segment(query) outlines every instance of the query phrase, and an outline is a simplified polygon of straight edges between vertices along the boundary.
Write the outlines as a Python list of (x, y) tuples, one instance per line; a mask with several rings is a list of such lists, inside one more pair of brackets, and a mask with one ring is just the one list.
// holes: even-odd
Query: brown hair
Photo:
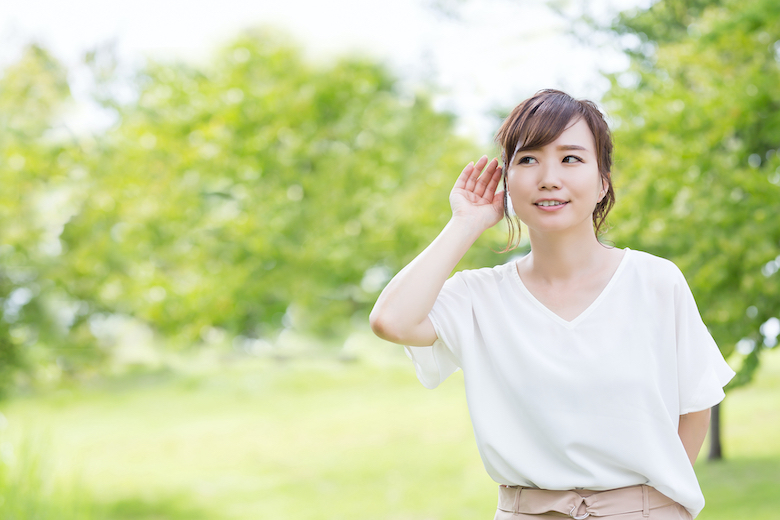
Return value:
[(518, 217), (509, 215), (508, 204), (507, 173), (511, 165), (507, 164), (515, 154), (528, 149), (538, 149), (556, 140), (565, 130), (571, 121), (581, 119), (585, 120), (593, 134), (598, 167), (602, 180), (608, 184), (607, 193), (597, 205), (593, 213), (593, 221), (595, 232), (599, 235), (607, 215), (616, 201), (611, 179), (612, 153), (613, 146), (610, 130), (602, 114), (593, 102), (586, 100), (577, 100), (562, 91), (545, 89), (519, 104), (504, 121), (496, 135), (495, 141), (501, 148), (501, 156), (503, 164), (504, 214), (509, 230), (507, 246), (502, 252), (507, 252), (517, 247), (520, 237), (520, 227)]

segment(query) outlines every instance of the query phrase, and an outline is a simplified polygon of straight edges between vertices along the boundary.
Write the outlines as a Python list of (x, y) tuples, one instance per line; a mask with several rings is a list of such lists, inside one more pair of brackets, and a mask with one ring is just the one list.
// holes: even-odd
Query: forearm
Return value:
[(370, 321), (372, 328), (377, 335), (387, 340), (406, 344), (413, 344), (414, 329), (425, 321), (449, 275), (463, 256), (484, 230), (479, 225), (466, 219), (459, 219), (454, 217), (430, 245), (392, 279), (380, 295), (370, 315)]
[(702, 411), (681, 415), (679, 420), (678, 433), (692, 466), (694, 464), (705, 438), (710, 422), (710, 408)]

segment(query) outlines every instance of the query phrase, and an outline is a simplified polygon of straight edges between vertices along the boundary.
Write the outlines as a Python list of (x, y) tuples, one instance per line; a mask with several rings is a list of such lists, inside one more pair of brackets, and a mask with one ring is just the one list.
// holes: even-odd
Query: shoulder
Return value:
[(496, 266), (483, 268), (459, 271), (452, 276), (450, 280), (467, 286), (472, 289), (491, 287), (501, 283), (511, 277), (513, 272), (516, 272), (514, 259), (504, 264), (500, 264)]
[(681, 277), (684, 281), (683, 273), (675, 263), (670, 260), (643, 251), (631, 250), (627, 250), (626, 254), (631, 254), (630, 260), (634, 268), (641, 273), (658, 280), (678, 281)]
[(686, 278), (678, 266), (670, 260), (642, 251), (630, 250), (626, 253), (631, 255), (629, 264), (633, 273), (633, 279), (641, 286), (652, 288), (657, 295), (676, 296), (690, 291)]

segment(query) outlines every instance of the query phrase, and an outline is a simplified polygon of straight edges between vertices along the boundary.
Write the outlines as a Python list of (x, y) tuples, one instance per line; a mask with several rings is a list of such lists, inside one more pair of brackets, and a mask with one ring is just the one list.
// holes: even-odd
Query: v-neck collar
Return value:
[(569, 329), (574, 328), (590, 314), (608, 294), (623, 270), (627, 262), (627, 258), (631, 253), (630, 248), (625, 248), (625, 252), (617, 268), (607, 284), (596, 298), (590, 305), (571, 321), (566, 320), (551, 310), (536, 298), (525, 285), (519, 275), (517, 261), (510, 263), (513, 276), (522, 292), (529, 298), (534, 305), (556, 322)]

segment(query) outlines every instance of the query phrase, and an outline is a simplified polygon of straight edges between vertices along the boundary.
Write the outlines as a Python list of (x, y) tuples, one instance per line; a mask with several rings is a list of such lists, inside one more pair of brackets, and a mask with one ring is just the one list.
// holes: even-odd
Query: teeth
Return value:
[(565, 204), (563, 202), (555, 201), (542, 201), (537, 204), (537, 205), (542, 206), (556, 206)]

